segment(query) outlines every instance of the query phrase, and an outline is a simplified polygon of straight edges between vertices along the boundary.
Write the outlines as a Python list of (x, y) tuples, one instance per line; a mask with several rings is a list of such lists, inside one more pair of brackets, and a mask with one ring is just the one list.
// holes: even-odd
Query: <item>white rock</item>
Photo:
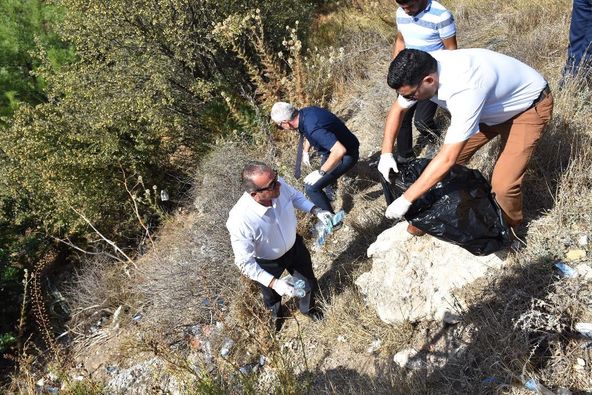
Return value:
[(408, 363), (410, 358), (412, 358), (417, 355), (418, 351), (413, 348), (408, 348), (410, 349), (405, 349), (395, 354), (393, 358), (393, 361), (403, 368), (407, 366)]
[(592, 269), (589, 265), (585, 263), (582, 263), (578, 265), (575, 269), (578, 275), (579, 276), (589, 280), (592, 280)]
[(583, 368), (584, 366), (585, 368), (586, 364), (585, 360), (581, 358), (577, 358), (577, 365)]
[(588, 337), (592, 338), (592, 323), (576, 323), (574, 327), (579, 333), (587, 337)]
[(585, 233), (584, 235), (580, 235), (578, 239), (578, 245), (581, 246), (586, 246), (588, 243), (588, 237)]
[(455, 245), (441, 241), (431, 236), (415, 237), (406, 232), (407, 223), (402, 222), (380, 234), (375, 242), (368, 248), (367, 255), (373, 259), (372, 270), (361, 275), (355, 282), (366, 297), (367, 303), (374, 307), (382, 320), (388, 323), (398, 323), (408, 320), (413, 322), (425, 319), (442, 320), (447, 313), (454, 312), (455, 299), (453, 295), (453, 290), (464, 286), (485, 275), (489, 269), (499, 269), (505, 262), (494, 254), (482, 257), (476, 256)]

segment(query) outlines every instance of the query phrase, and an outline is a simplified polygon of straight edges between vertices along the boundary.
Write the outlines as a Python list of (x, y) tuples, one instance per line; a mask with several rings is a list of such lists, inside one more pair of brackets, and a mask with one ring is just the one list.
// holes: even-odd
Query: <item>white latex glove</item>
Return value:
[(319, 209), (318, 208), (314, 214), (318, 219), (326, 225), (332, 224), (333, 214), (330, 212), (325, 210)]
[(285, 280), (279, 279), (276, 278), (274, 282), (273, 283), (272, 289), (280, 295), (283, 296), (293, 296), (295, 291), (294, 287), (286, 282)]
[(313, 185), (319, 180), (323, 177), (322, 176), (317, 169), (304, 178), (304, 183), (309, 185)]
[(302, 157), (302, 164), (308, 167), (310, 167), (311, 166), (310, 161), (310, 157), (308, 152), (304, 151), (303, 150)]
[(390, 219), (399, 219), (403, 217), (407, 212), (412, 204), (412, 202), (410, 202), (402, 195), (389, 205), (386, 210), (385, 216)]
[(378, 165), (378, 170), (383, 176), (386, 181), (390, 183), (389, 176), (389, 172), (391, 168), (396, 174), (398, 171), (398, 169), (396, 161), (391, 153), (384, 153), (386, 154), (381, 154), (380, 159)]

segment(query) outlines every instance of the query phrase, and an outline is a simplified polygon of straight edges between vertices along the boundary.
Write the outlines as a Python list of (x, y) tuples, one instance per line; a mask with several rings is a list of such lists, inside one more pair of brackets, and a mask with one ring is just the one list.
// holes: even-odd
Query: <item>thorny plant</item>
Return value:
[[(256, 90), (257, 99), (264, 109), (269, 109), (276, 100), (288, 101), (299, 107), (313, 104), (321, 106), (325, 104), (330, 94), (332, 86), (332, 67), (344, 59), (344, 49), (329, 48), (323, 52), (316, 47), (303, 53), (303, 44), (298, 35), (298, 20), (294, 27), (286, 26), (287, 35), (282, 43), (284, 50), (274, 54), (264, 38), (264, 25), (259, 8), (243, 16), (232, 15), (222, 22), (214, 25), (213, 34), (222, 46), (233, 51), (242, 62)], [(251, 124), (240, 111), (240, 107), (237, 103), (238, 98), (227, 92), (221, 92), (233, 116), (242, 127), (248, 128)]]

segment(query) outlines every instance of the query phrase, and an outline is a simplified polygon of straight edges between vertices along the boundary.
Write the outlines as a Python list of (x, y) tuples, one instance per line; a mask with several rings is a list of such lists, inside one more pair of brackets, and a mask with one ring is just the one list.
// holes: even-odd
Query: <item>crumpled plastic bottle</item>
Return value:
[(316, 223), (313, 231), (316, 241), (317, 246), (322, 246), (326, 239), (326, 237), (332, 233), (336, 225), (342, 222), (345, 216), (345, 213), (342, 209), (333, 215), (331, 223), (324, 223), (320, 221)]
[(533, 378), (531, 378), (525, 381), (524, 382), (524, 387), (530, 391), (545, 395), (555, 395), (555, 393), (547, 388), (543, 385), (537, 380)]
[(298, 298), (300, 298), (304, 297), (306, 293), (305, 288), (305, 282), (303, 279), (297, 278), (291, 275), (288, 275), (284, 280), (289, 284), (293, 286), (295, 291), (294, 292), (294, 296)]

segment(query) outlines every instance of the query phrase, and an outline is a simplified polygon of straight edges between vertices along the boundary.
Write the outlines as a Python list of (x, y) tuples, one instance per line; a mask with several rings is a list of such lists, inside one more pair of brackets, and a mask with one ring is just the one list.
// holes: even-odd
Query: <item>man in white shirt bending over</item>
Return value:
[(315, 206), (304, 195), (288, 184), (272, 169), (263, 162), (252, 161), (245, 165), (241, 174), (242, 186), (245, 191), (234, 207), (230, 211), (226, 226), (229, 231), (236, 264), (244, 275), (257, 282), (263, 295), (265, 305), (272, 311), (272, 315), (276, 320), (276, 329), (280, 328), (284, 314), (281, 304), (281, 295), (294, 296), (294, 286), (279, 278), (286, 269), (295, 278), (304, 280), (306, 295), (299, 300), (299, 310), (313, 320), (321, 318), (320, 312), (314, 308), (314, 296), (318, 289), (317, 281), (313, 272), (311, 258), (301, 236), (296, 233), (297, 222), (295, 208), (314, 215), (324, 222), (331, 221), (332, 214)]
[[(456, 27), (453, 16), (445, 7), (435, 0), (395, 0), (399, 6), (396, 12), (397, 35), (392, 55), (393, 59), (405, 48), (422, 50), (428, 52), (445, 49), (452, 50), (457, 49), (456, 32)], [(403, 119), (397, 139), (397, 149), (396, 162), (400, 164), (407, 163), (415, 157), (413, 150), (412, 121), (415, 115), (415, 126), (420, 133), (428, 142), (435, 143), (439, 134), (434, 118), (438, 105), (430, 100), (421, 100), (408, 109)]]
[(465, 164), (478, 149), (497, 136), (501, 136), (503, 146), (492, 175), (492, 189), (509, 225), (515, 227), (523, 221), (522, 204), (522, 181), (526, 168), (544, 128), (552, 116), (553, 98), (546, 81), (537, 71), (514, 58), (485, 49), (461, 49), (453, 51), (438, 51), (430, 54), (419, 50), (405, 49), (391, 62), (387, 80), (390, 87), (397, 90), (399, 96), (392, 105), (385, 124), (382, 154), (392, 153), (393, 143), (406, 110), (418, 100), (429, 99), (450, 111), (451, 119), (442, 147), (414, 184), (387, 208), (385, 215), (390, 218), (402, 218), (412, 203), (444, 177), (455, 163)]

